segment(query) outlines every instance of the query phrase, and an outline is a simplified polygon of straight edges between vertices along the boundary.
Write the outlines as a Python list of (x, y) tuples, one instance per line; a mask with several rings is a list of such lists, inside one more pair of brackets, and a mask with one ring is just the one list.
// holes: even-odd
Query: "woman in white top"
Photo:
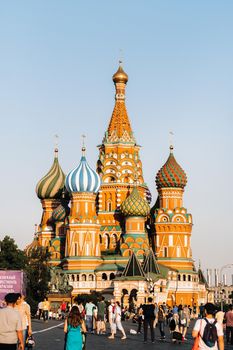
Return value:
[[(120, 303), (117, 301), (116, 301), (112, 311), (113, 311), (114, 315), (112, 319), (113, 325), (112, 323), (111, 330), (111, 337), (110, 335), (109, 339), (114, 339), (115, 334), (117, 329), (122, 332), (122, 336), (123, 335), (121, 339), (123, 340), (126, 339), (126, 335), (123, 327), (121, 321), (121, 310)], [(114, 326), (116, 327), (113, 327)]]

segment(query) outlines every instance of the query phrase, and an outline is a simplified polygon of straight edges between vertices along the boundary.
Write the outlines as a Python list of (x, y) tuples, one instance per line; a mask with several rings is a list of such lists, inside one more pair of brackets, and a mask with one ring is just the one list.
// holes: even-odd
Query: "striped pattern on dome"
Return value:
[(172, 152), (173, 148), (171, 145), (170, 149), (171, 151), (169, 156), (166, 162), (163, 166), (158, 172), (156, 176), (156, 182), (157, 188), (175, 187), (179, 188), (183, 188), (186, 186), (187, 182), (187, 177), (184, 171), (181, 167), (177, 162)]
[(56, 148), (55, 152), (55, 156), (53, 164), (51, 168), (47, 174), (39, 181), (36, 187), (36, 191), (37, 195), (40, 199), (58, 199), (62, 197), (62, 193), (64, 188), (65, 175), (62, 170), (59, 163), (58, 158), (58, 151)]
[(144, 217), (148, 215), (150, 211), (150, 207), (146, 200), (142, 198), (138, 191), (139, 190), (135, 187), (134, 187), (132, 192), (131, 193), (121, 205), (121, 212), (126, 216), (140, 216)]
[(91, 169), (86, 160), (85, 156), (82, 156), (81, 159), (80, 164), (68, 174), (65, 180), (65, 184), (66, 188), (69, 192), (92, 192), (97, 193), (100, 187), (100, 183), (101, 183), (99, 175), (93, 170)]

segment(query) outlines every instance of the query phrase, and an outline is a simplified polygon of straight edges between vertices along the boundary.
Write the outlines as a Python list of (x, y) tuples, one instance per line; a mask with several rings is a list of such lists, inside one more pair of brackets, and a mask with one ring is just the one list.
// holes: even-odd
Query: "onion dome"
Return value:
[(82, 150), (83, 154), (81, 158), (80, 164), (75, 168), (66, 176), (65, 183), (66, 189), (70, 192), (92, 192), (97, 193), (100, 187), (100, 183), (101, 183), (99, 175), (93, 170), (91, 169), (86, 160), (85, 153), (85, 147), (83, 147)]
[(142, 198), (138, 191), (139, 190), (135, 187), (134, 187), (131, 193), (126, 199), (126, 200), (122, 202), (121, 207), (121, 212), (126, 216), (140, 216), (144, 217), (148, 215), (150, 211), (150, 207), (146, 200)]
[(117, 83), (124, 83), (126, 84), (128, 80), (128, 76), (124, 71), (121, 65), (121, 61), (119, 67), (117, 71), (113, 76), (112, 78), (114, 83), (116, 84)]
[(181, 167), (177, 162), (173, 154), (173, 146), (170, 146), (170, 154), (166, 162), (163, 166), (158, 172), (156, 178), (156, 182), (157, 188), (164, 188), (169, 187), (184, 188), (186, 185), (187, 181), (187, 177), (184, 171)]
[(53, 211), (52, 216), (52, 217), (55, 222), (59, 221), (58, 222), (64, 221), (67, 215), (69, 215), (70, 209), (68, 206), (61, 204)]
[(65, 175), (62, 170), (59, 163), (58, 158), (58, 149), (55, 149), (55, 152), (54, 161), (52, 166), (48, 173), (38, 182), (36, 189), (37, 196), (41, 199), (59, 199), (62, 197), (62, 193), (64, 188)]

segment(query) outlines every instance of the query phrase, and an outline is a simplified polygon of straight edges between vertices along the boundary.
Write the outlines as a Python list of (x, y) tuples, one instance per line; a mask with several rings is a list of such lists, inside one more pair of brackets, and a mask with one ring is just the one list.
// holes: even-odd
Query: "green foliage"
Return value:
[(15, 270), (20, 270), (24, 269), (27, 263), (27, 258), (25, 254), (22, 250), (19, 249), (14, 240), (8, 236), (5, 236), (3, 240), (1, 241), (0, 242), (0, 269)]
[(30, 252), (28, 258), (28, 265), (26, 268), (27, 280), (27, 299), (33, 310), (36, 310), (38, 302), (42, 301), (47, 294), (49, 290), (50, 274), (50, 270), (48, 264), (50, 258), (50, 254), (45, 247), (37, 247)]

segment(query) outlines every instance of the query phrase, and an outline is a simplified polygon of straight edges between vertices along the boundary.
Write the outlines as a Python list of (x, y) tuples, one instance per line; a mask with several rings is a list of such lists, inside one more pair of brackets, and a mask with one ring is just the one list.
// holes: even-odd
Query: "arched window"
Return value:
[(179, 273), (178, 275), (178, 281), (182, 280), (181, 279), (181, 275)]
[(116, 274), (112, 273), (110, 275), (110, 280), (111, 280), (115, 279), (115, 275)]
[(100, 234), (99, 236), (100, 244), (102, 244), (102, 235)]
[(191, 281), (191, 275), (188, 275), (188, 281)]
[(168, 255), (168, 251), (167, 247), (164, 247), (164, 257), (167, 257)]
[(103, 273), (102, 276), (102, 280), (106, 281), (107, 280), (107, 276), (106, 273)]
[(84, 274), (82, 274), (81, 279), (82, 281), (86, 281), (86, 275)]
[(72, 281), (74, 282), (75, 281), (75, 277), (73, 273), (71, 276)]
[(94, 275), (93, 274), (89, 274), (88, 277), (88, 281), (94, 281)]
[(186, 275), (183, 275), (183, 281), (186, 281)]

